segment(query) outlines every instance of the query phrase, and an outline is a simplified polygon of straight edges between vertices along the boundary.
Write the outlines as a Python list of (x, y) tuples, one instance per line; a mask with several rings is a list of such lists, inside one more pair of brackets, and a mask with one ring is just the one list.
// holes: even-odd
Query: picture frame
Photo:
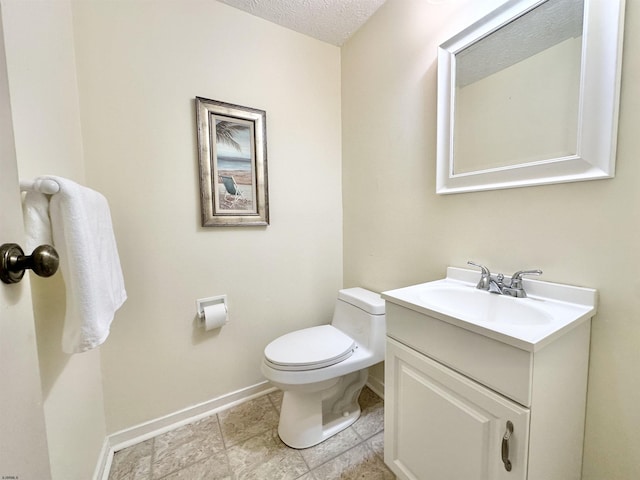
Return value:
[(201, 210), (202, 227), (231, 226), (269, 226), (268, 182), (267, 178), (266, 111), (199, 97), (195, 97), (198, 144)]

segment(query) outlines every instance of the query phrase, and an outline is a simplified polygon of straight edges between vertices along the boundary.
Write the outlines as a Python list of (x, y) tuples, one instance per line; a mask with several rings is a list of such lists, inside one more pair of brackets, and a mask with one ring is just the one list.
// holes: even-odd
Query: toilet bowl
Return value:
[(367, 379), (367, 368), (384, 360), (386, 327), (384, 300), (376, 293), (360, 288), (339, 290), (331, 324), (302, 329), (284, 335), (271, 342), (265, 349), (261, 369), (264, 376), (274, 385), (284, 392), (278, 429), (279, 436), (285, 444), (293, 448), (306, 448), (317, 444), (345, 429), (356, 421), (360, 414), (358, 397)]

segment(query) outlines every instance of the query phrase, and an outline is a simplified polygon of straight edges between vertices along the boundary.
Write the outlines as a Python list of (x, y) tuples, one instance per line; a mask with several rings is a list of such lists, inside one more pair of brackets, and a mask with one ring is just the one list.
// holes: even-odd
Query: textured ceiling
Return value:
[(340, 46), (367, 21), (370, 16), (383, 4), (385, 0), (217, 0), (219, 1), (285, 27), (334, 45)]

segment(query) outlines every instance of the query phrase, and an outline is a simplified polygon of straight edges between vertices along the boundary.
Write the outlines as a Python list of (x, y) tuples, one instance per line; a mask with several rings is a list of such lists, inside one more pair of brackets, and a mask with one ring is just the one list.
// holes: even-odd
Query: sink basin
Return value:
[(505, 323), (515, 325), (537, 325), (549, 323), (553, 320), (549, 313), (542, 309), (535, 306), (535, 300), (529, 299), (520, 299), (501, 295), (493, 294), (477, 289), (473, 286), (447, 285), (428, 286), (421, 290), (419, 297), (422, 302), (439, 310), (461, 318), (473, 320), (477, 322)]
[(595, 314), (597, 302), (597, 290), (530, 279), (525, 279), (523, 285), (528, 294), (528, 298), (517, 298), (490, 293), (476, 288), (479, 272), (450, 266), (447, 270), (447, 277), (443, 279), (384, 292), (381, 296), (388, 302), (401, 306), (529, 351), (535, 351), (580, 323), (589, 319)]

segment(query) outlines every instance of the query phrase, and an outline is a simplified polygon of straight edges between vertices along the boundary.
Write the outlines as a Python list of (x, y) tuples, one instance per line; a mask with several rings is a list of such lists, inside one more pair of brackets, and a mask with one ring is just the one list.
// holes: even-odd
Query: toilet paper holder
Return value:
[(205, 317), (204, 312), (205, 307), (217, 304), (224, 304), (225, 310), (228, 311), (227, 300), (227, 295), (221, 295), (219, 296), (209, 297), (196, 300), (196, 305), (198, 318), (203, 322)]

